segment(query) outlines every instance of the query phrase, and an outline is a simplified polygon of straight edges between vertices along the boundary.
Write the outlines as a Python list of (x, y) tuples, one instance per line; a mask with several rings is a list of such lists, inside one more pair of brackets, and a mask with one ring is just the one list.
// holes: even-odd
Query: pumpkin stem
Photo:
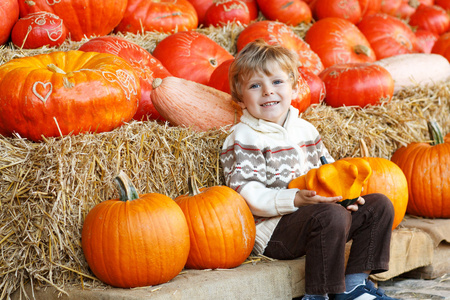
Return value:
[(414, 8), (416, 8), (420, 5), (420, 1), (418, 0), (409, 0), (408, 3), (408, 5)]
[(118, 175), (115, 177), (114, 182), (115, 183), (120, 195), (120, 200), (125, 202), (128, 201), (134, 200), (139, 198), (139, 194), (138, 194), (136, 189), (130, 178), (122, 171), (120, 171)]
[(369, 156), (369, 151), (367, 146), (364, 140), (362, 138), (360, 141), (360, 147), (361, 157), (369, 157), (370, 155)]
[(152, 83), (152, 88), (155, 89), (161, 85), (162, 83), (162, 79), (160, 78), (155, 78)]
[(369, 56), (370, 52), (370, 51), (369, 47), (368, 47), (364, 45), (356, 45), (355, 47), (354, 45), (353, 51), (357, 54), (365, 54), (363, 55)]
[(432, 120), (432, 121), (427, 122), (428, 130), (432, 141), (431, 145), (436, 145), (444, 143), (444, 141), (442, 133), (436, 121)]
[(52, 64), (48, 64), (47, 67), (50, 71), (52, 71), (56, 73), (63, 74), (65, 75), (66, 73), (65, 71), (58, 67), (54, 64), (50, 63)]
[(198, 187), (197, 182), (194, 175), (193, 175), (189, 177), (188, 180), (189, 196), (194, 196), (201, 193)]
[(322, 164), (323, 165), (328, 164), (327, 160), (326, 160), (325, 156), (321, 156), (320, 159), (320, 160)]

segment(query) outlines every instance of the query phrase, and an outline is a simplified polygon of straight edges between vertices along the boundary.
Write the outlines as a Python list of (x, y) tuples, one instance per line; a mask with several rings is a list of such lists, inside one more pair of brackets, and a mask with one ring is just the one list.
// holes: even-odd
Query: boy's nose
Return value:
[(265, 88), (263, 92), (264, 96), (268, 96), (274, 93), (273, 92), (270, 88)]

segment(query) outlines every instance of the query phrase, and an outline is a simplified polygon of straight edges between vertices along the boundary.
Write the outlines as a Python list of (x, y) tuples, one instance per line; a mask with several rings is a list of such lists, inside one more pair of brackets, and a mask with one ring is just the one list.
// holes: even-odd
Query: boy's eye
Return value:
[(281, 84), (282, 82), (282, 80), (274, 80), (274, 82), (272, 83), (277, 84)]
[(250, 84), (250, 89), (254, 89), (259, 87), (260, 85), (256, 83), (251, 85)]

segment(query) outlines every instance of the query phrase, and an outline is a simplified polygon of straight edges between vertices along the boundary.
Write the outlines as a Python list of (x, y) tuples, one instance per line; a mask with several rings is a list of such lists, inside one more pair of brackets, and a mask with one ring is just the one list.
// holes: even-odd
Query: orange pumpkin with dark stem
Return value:
[(358, 23), (361, 19), (362, 15), (360, 6), (358, 0), (350, 0), (346, 1), (336, 0), (317, 0), (314, 7), (313, 14), (316, 20), (332, 17), (342, 18), (347, 20), (354, 24)]
[(43, 136), (50, 137), (87, 132), (102, 132), (109, 131), (131, 120), (136, 112), (140, 95), (140, 89), (139, 78), (132, 67), (124, 60), (116, 55), (103, 53), (76, 51), (57, 51), (52, 53), (14, 59), (0, 66), (0, 116), (0, 132), (9, 136), (16, 133), (23, 137), (39, 142)]
[(197, 28), (198, 24), (198, 18), (197, 13), (193, 5), (187, 0), (128, 0), (127, 7), (122, 19), (115, 29), (115, 32), (120, 32), (124, 33), (129, 32), (137, 34), (147, 31), (157, 31), (169, 33), (180, 31), (191, 30)]
[(18, 47), (26, 49), (33, 49), (45, 46), (53, 47), (60, 46), (66, 39), (68, 32), (66, 27), (64, 24), (62, 19), (51, 13), (43, 11), (41, 12), (31, 13), (17, 21), (12, 30), (11, 37), (12, 42)]
[(253, 216), (247, 204), (241, 195), (232, 189), (226, 186), (215, 186), (198, 190), (195, 179), (190, 179), (189, 184), (189, 194), (175, 198), (176, 203), (180, 206), (184, 213), (189, 227), (190, 242), (191, 246), (188, 258), (186, 264), (186, 268), (201, 269), (233, 268), (242, 264), (250, 254), (254, 245), (256, 230)]
[(164, 78), (171, 75), (169, 71), (154, 57), (146, 50), (138, 45), (126, 39), (112, 36), (104, 36), (91, 39), (82, 45), (79, 49), (80, 51), (91, 52), (109, 53), (117, 55), (123, 58), (133, 67), (140, 79), (141, 95), (137, 111), (133, 118), (137, 120), (147, 119), (165, 121), (158, 111), (155, 108), (151, 100), (150, 95), (153, 89), (152, 87), (152, 83), (155, 78)]
[(224, 61), (234, 58), (229, 52), (217, 43), (205, 35), (195, 31), (182, 31), (168, 36), (158, 43), (154, 49), (153, 54), (173, 76), (197, 82), (203, 84), (208, 84), (212, 72)]
[(90, 37), (94, 35), (101, 36), (109, 34), (119, 23), (124, 15), (127, 3), (127, 0), (110, 0), (106, 1), (92, 0), (61, 0), (57, 1), (39, 0), (18, 0), (20, 9), (20, 16), (23, 17), (31, 13), (41, 11), (48, 11), (58, 16), (63, 19), (65, 25), (70, 33), (71, 40), (80, 41), (85, 37)]
[(297, 53), (299, 57), (299, 61), (302, 67), (311, 69), (315, 74), (319, 74), (324, 68), (320, 58), (310, 47), (307, 43), (292, 30), (292, 28), (281, 22), (269, 21), (266, 20), (253, 23), (246, 27), (239, 35), (237, 42), (237, 50), (239, 51), (247, 44), (257, 39), (262, 39), (271, 44), (277, 43)]
[(103, 282), (115, 287), (128, 288), (147, 286), (164, 283), (174, 278), (184, 268), (189, 252), (190, 244), (187, 223), (183, 213), (178, 205), (170, 198), (162, 194), (154, 193), (139, 195), (129, 178), (122, 172), (114, 179), (119, 189), (120, 199), (108, 200), (100, 203), (90, 210), (84, 221), (81, 240), (83, 252), (90, 268), (97, 278)]
[(390, 159), (399, 166), (403, 171), (407, 179), (409, 190), (409, 197), (407, 209), (407, 213), (418, 216), (434, 218), (450, 218), (450, 170), (448, 167), (450, 164), (450, 140), (443, 138), (440, 130), (436, 122), (428, 122), (428, 127), (433, 144), (421, 142), (413, 142), (396, 150)]
[(230, 89), (229, 79), (228, 78), (229, 68), (231, 64), (234, 60), (234, 58), (233, 58), (224, 62), (217, 67), (213, 72), (208, 83), (208, 86), (215, 88), (226, 93), (231, 94)]
[(19, 17), (19, 6), (17, 0), (2, 0), (0, 3), (0, 45), (1, 45), (7, 42), (10, 36), (11, 31), (14, 25)]
[(227, 24), (231, 22), (238, 22), (244, 25), (248, 25), (251, 20), (250, 17), (250, 13), (247, 5), (244, 1), (238, 0), (222, 0), (220, 1), (214, 1), (212, 5), (208, 9), (205, 14), (204, 25), (209, 26), (211, 25), (217, 27), (225, 26)]
[(401, 54), (414, 53), (418, 51), (417, 44), (417, 38), (411, 28), (399, 19), (383, 13), (377, 13), (364, 17), (357, 25), (358, 29), (362, 32), (367, 39), (376, 56), (377, 60)]
[(361, 31), (353, 24), (349, 21), (339, 18), (333, 18), (329, 17), (318, 21), (312, 25), (305, 35), (305, 41), (309, 44), (311, 48), (320, 58), (325, 68), (340, 63), (374, 62), (376, 58), (375, 54), (368, 41)]

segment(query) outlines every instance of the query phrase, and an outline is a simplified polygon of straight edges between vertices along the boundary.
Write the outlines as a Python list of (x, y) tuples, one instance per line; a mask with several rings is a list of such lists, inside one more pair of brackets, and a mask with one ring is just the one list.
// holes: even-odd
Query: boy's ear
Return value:
[(237, 104), (242, 108), (240, 109), (245, 109), (246, 107), (243, 101), (238, 101)]

